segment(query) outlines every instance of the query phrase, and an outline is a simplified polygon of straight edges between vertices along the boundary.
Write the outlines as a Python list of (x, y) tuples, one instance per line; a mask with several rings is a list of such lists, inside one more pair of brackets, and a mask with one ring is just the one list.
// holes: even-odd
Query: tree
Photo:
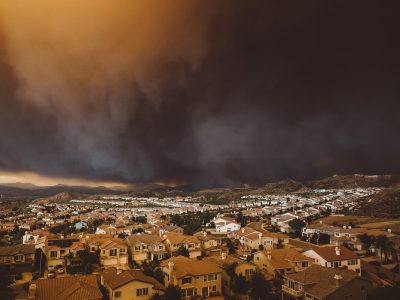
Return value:
[(13, 290), (10, 287), (10, 286), (13, 282), (13, 281), (10, 275), (3, 271), (0, 271), (0, 299), (9, 300), (14, 299), (15, 294), (14, 296)]
[(302, 228), (306, 226), (305, 222), (297, 218), (295, 218), (288, 222), (288, 224), (291, 228), (296, 234), (296, 235), (300, 236)]
[(283, 242), (285, 242), (281, 239), (278, 239), (278, 242), (276, 246), (278, 249), (282, 249), (284, 247)]
[(182, 256), (189, 257), (189, 253), (188, 249), (185, 249), (187, 248), (183, 246), (185, 245), (181, 245), (178, 250), (177, 253), (178, 257), (180, 255)]
[(251, 285), (249, 281), (247, 281), (245, 277), (241, 275), (237, 276), (234, 276), (232, 280), (231, 281), (231, 288), (233, 292), (243, 295), (248, 293), (251, 287)]
[(400, 292), (400, 287), (398, 286), (395, 286), (391, 287), (383, 287), (377, 288), (371, 291), (367, 296), (367, 300), (379, 300), (383, 299), (388, 300), (397, 300), (399, 296)]
[(169, 285), (166, 289), (164, 299), (167, 300), (180, 300), (182, 299), (182, 295), (181, 291), (178, 286)]
[(259, 300), (268, 299), (268, 293), (269, 287), (268, 283), (261, 273), (257, 273), (253, 275), (251, 280), (250, 283), (250, 287), (251, 289), (249, 294), (252, 300)]
[(35, 271), (40, 272), (40, 277), (42, 277), (43, 276), (46, 269), (46, 256), (40, 248), (37, 248), (35, 251), (35, 262), (34, 267)]
[(358, 237), (361, 243), (362, 243), (363, 249), (365, 249), (368, 255), (370, 253), (370, 249), (373, 244), (374, 241), (373, 240), (368, 234), (365, 233), (361, 235), (358, 235)]
[(224, 240), (226, 244), (227, 249), (228, 247), (228, 254), (234, 254), (236, 252), (236, 248), (234, 243), (233, 243), (231, 239), (228, 238), (224, 239)]

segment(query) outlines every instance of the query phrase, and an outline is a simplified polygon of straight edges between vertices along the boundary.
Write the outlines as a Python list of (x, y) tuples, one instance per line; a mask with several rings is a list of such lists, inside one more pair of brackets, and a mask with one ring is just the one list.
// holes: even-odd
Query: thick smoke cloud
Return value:
[(400, 142), (397, 138), (399, 126), (399, 48), (396, 42), (396, 29), (400, 27), (394, 9), (377, 3), (370, 5), (365, 1), (298, 1), (290, 4), (273, 1), (104, 1), (20, 1), (0, 0), (0, 169), (11, 171), (32, 171), (49, 176), (73, 177), (127, 182), (172, 181), (198, 186), (258, 183), (290, 177), (303, 180), (339, 173), (399, 173), (398, 157)]

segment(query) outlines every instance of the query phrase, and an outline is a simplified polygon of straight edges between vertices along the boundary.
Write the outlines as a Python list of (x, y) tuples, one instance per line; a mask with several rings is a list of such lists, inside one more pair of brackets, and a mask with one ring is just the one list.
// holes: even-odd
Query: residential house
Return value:
[(129, 251), (131, 255), (132, 260), (136, 262), (140, 262), (148, 260), (161, 260), (166, 258), (168, 253), (165, 245), (162, 240), (160, 236), (152, 234), (138, 234), (129, 236), (126, 240), (129, 247)]
[(97, 228), (95, 234), (104, 234), (117, 235), (118, 233), (118, 231), (116, 227), (115, 226), (103, 224), (98, 227)]
[(287, 235), (280, 233), (271, 232), (267, 230), (261, 228), (257, 230), (249, 226), (246, 226), (235, 232), (234, 235), (235, 239), (239, 240), (241, 247), (243, 251), (259, 250), (261, 248), (271, 249), (276, 248), (283, 247), (289, 243), (289, 239)]
[(163, 295), (165, 291), (165, 286), (152, 277), (146, 275), (140, 270), (128, 270), (122, 271), (115, 268), (108, 268), (101, 273), (101, 282), (105, 287), (107, 289), (110, 300), (148, 300), (156, 294)]
[(68, 266), (71, 258), (76, 258), (80, 251), (84, 251), (85, 247), (83, 243), (77, 238), (50, 238), (52, 239), (47, 239), (44, 251), (47, 259), (47, 265), (50, 266), (58, 266), (56, 265)]
[(299, 216), (291, 213), (283, 213), (285, 214), (277, 215), (271, 218), (271, 224), (279, 226), (282, 232), (289, 232), (291, 231), (291, 227), (289, 226), (289, 222), (294, 219), (297, 218), (299, 218)]
[(215, 224), (215, 232), (217, 233), (221, 233), (228, 234), (237, 230), (241, 228), (241, 225), (236, 222), (237, 221), (232, 218), (226, 217), (217, 217), (213, 219), (213, 223)]
[(162, 234), (163, 233), (168, 232), (172, 232), (179, 233), (183, 234), (183, 228), (176, 225), (171, 225), (171, 224), (169, 225), (165, 225), (161, 227)]
[(201, 246), (202, 251), (204, 255), (211, 256), (209, 255), (213, 256), (215, 255), (220, 256), (222, 252), (226, 253), (226, 249), (223, 245), (223, 241), (224, 237), (207, 233), (206, 231), (202, 231), (204, 232), (199, 232), (193, 235), (196, 237), (200, 240)]
[(235, 275), (233, 276), (242, 276), (249, 280), (257, 271), (256, 265), (251, 262), (233, 257), (234, 256), (227, 256), (223, 253), (219, 258), (215, 256), (206, 258), (206, 260), (212, 262), (216, 264), (223, 270), (222, 275), (222, 285), (223, 295), (233, 297), (236, 299), (245, 300), (249, 300), (250, 296), (246, 294), (239, 295), (232, 290), (232, 270)]
[(34, 245), (30, 245), (18, 244), (20, 245), (6, 246), (0, 247), (0, 270), (3, 270), (9, 273), (14, 274), (25, 272), (32, 272), (35, 261), (35, 250), (36, 250)]
[(317, 265), (313, 265), (305, 270), (297, 273), (288, 274), (284, 275), (284, 285), (282, 285), (282, 299), (285, 300), (301, 299), (310, 300), (341, 300), (346, 299), (361, 300), (365, 300), (367, 295), (372, 289), (372, 283), (353, 272), (348, 270), (344, 270), (327, 268)]
[(30, 300), (47, 300), (51, 299), (64, 300), (76, 299), (83, 300), (100, 300), (104, 298), (98, 286), (96, 275), (79, 275), (77, 276), (60, 277), (51, 279), (43, 279), (32, 282), (29, 287), (28, 298)]
[(267, 277), (272, 278), (283, 275), (302, 271), (307, 268), (312, 264), (313, 260), (300, 253), (300, 252), (293, 248), (288, 248), (284, 249), (267, 249), (253, 253), (254, 256), (253, 263), (259, 267)]
[(116, 238), (104, 240), (99, 240), (98, 248), (100, 251), (99, 256), (100, 260), (100, 264), (105, 267), (127, 268), (128, 264), (128, 247), (122, 239)]
[(314, 263), (328, 268), (345, 268), (356, 272), (361, 276), (361, 265), (359, 257), (352, 251), (343, 246), (326, 246), (324, 247), (312, 246), (311, 249), (305, 251), (303, 254), (308, 257), (313, 259)]
[(217, 296), (222, 294), (221, 277), (222, 279), (222, 269), (215, 264), (209, 261), (193, 259), (181, 256), (173, 257), (162, 262), (161, 265), (164, 275), (164, 282), (166, 286), (171, 284), (177, 286), (182, 290), (182, 295), (186, 298), (190, 298), (197, 295), (206, 298), (213, 296)]
[(182, 246), (186, 248), (189, 252), (189, 254), (191, 258), (195, 258), (202, 255), (201, 250), (201, 245), (200, 241), (197, 237), (181, 234), (169, 232), (164, 234), (162, 238), (171, 256), (175, 254), (179, 249)]

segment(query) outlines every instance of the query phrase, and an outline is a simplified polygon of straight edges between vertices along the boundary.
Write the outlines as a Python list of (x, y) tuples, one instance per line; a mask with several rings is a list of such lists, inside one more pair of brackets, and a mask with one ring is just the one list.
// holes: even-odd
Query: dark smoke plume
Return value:
[(72, 177), (123, 182), (175, 181), (195, 186), (227, 185), (245, 183), (257, 184), (285, 178), (304, 180), (340, 173), (400, 173), (399, 107), (400, 65), (397, 31), (400, 25), (394, 8), (382, 3), (363, 1), (154, 1), (62, 1), (38, 0), (33, 2), (1, 0), (0, 9), (0, 169), (10, 171), (33, 171), (47, 176)]

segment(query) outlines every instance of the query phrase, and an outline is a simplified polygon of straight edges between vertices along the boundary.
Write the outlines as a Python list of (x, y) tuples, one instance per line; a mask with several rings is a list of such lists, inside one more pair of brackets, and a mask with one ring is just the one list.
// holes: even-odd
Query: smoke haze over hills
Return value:
[(83, 178), (88, 180), (120, 183), (153, 182), (185, 183), (198, 187), (231, 185), (241, 183), (257, 184), (288, 178), (307, 180), (337, 173), (372, 173), (387, 174), (400, 172), (398, 131), (400, 127), (399, 111), (400, 63), (397, 30), (400, 26), (395, 9), (388, 4), (365, 1), (298, 1), (290, 4), (273, 1), (103, 1), (62, 1), (39, 0), (34, 2), (1, 0), (0, 8), (0, 169), (9, 172), (25, 171), (62, 178)]

